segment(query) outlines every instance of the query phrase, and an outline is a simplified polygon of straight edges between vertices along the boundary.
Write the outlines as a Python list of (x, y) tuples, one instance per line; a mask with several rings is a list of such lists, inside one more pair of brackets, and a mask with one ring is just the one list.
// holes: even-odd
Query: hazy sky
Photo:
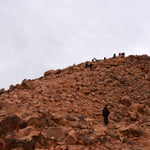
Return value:
[(125, 52), (127, 55), (132, 54), (146, 54), (150, 55), (150, 0), (0, 0), (0, 76), (0, 88), (7, 88), (12, 84), (20, 83), (24, 79), (30, 79), (37, 78), (43, 75), (44, 72), (50, 69), (57, 69), (80, 63), (93, 58), (103, 59), (103, 57), (111, 57), (114, 53)]

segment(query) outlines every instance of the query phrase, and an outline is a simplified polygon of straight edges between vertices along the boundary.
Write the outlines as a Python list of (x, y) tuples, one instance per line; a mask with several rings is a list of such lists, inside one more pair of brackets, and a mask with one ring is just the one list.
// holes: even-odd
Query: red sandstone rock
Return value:
[(5, 93), (5, 89), (0, 89), (0, 94), (1, 94)]
[(103, 125), (98, 125), (93, 127), (94, 129), (94, 134), (97, 136), (105, 136), (106, 135), (107, 127), (102, 124)]
[(138, 113), (134, 112), (128, 112), (129, 114), (130, 119), (133, 121), (137, 121), (138, 119)]
[(143, 104), (136, 103), (132, 103), (130, 107), (129, 108), (130, 110), (139, 112), (142, 111), (143, 107), (144, 108)]
[(83, 147), (85, 146), (79, 145), (69, 145), (68, 148), (68, 150), (89, 150)]
[(121, 99), (120, 103), (127, 106), (130, 106), (132, 102), (132, 99), (128, 96), (123, 96)]
[(44, 77), (51, 75), (54, 71), (55, 70), (48, 70), (50, 71), (46, 71), (44, 74)]
[(64, 140), (64, 142), (68, 145), (72, 145), (77, 143), (78, 139), (75, 131), (73, 130), (71, 131), (70, 131), (68, 135)]
[(54, 139), (58, 141), (62, 140), (65, 136), (62, 130), (58, 128), (53, 127), (49, 127), (51, 128), (46, 129), (46, 137), (50, 139)]
[(143, 135), (142, 131), (139, 127), (134, 124), (132, 124), (128, 126), (123, 126), (119, 129), (120, 133), (124, 135), (124, 136), (131, 137), (139, 137)]

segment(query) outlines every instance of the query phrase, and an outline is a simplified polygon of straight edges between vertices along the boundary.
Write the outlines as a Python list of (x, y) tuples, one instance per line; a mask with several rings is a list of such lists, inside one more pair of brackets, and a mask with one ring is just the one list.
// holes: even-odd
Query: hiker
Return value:
[(89, 68), (92, 69), (93, 65), (93, 64), (86, 62), (85, 64), (85, 68)]
[(113, 54), (113, 58), (116, 58), (116, 54)]
[(108, 119), (108, 117), (110, 113), (107, 107), (108, 105), (107, 103), (104, 108), (102, 114), (103, 112), (104, 122), (106, 126), (109, 122)]

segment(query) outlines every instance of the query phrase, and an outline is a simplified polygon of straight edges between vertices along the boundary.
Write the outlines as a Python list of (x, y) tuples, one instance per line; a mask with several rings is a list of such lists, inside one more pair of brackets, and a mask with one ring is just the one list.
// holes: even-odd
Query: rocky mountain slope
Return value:
[[(13, 85), (10, 86), (9, 90), (0, 89), (0, 150), (53, 150), (109, 150), (113, 149), (118, 150), (148, 150), (150, 147), (150, 57), (146, 55), (125, 57), (123, 53), (108, 59), (100, 60), (95, 60), (71, 66), (61, 70), (50, 70), (44, 73), (44, 76), (33, 80), (23, 80), (21, 84)], [(102, 110), (107, 103), (110, 112), (109, 119), (109, 124), (106, 126), (103, 121)]]

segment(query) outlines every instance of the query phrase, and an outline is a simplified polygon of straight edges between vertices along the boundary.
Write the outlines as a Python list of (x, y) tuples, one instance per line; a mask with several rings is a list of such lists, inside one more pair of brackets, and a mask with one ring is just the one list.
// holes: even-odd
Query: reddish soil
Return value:
[[(136, 56), (130, 56), (126, 57), (121, 54), (119, 56), (103, 60), (95, 60), (71, 66), (61, 70), (51, 70), (44, 73), (44, 76), (33, 80), (23, 80), (21, 84), (13, 85), (10, 86), (9, 90), (0, 89), (0, 150), (81, 150), (149, 150), (150, 148), (150, 57), (146, 55)], [(107, 103), (110, 112), (109, 119), (109, 124), (105, 126), (103, 119), (102, 111)]]

